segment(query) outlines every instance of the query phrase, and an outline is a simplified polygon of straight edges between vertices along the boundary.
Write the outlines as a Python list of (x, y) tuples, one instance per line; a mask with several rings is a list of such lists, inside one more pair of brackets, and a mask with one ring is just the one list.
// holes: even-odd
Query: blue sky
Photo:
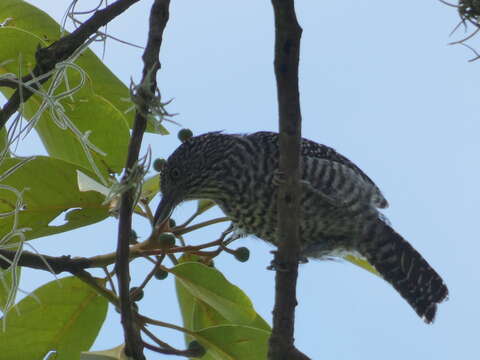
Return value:
[[(436, 322), (429, 326), (424, 324), (397, 293), (386, 282), (350, 264), (342, 262), (311, 262), (301, 266), (298, 289), (296, 345), (313, 359), (431, 359), (473, 358), (476, 349), (480, 291), (478, 257), (480, 245), (478, 231), (479, 140), (478, 99), (480, 62), (466, 62), (474, 55), (462, 46), (447, 46), (448, 42), (463, 35), (462, 29), (450, 39), (448, 35), (459, 20), (454, 10), (436, 1), (406, 1), (398, 2), (345, 0), (325, 2), (297, 1), (298, 18), (303, 30), (300, 81), (304, 136), (335, 148), (355, 162), (375, 181), (391, 204), (386, 213), (396, 230), (414, 245), (443, 277), (450, 290), (450, 301), (440, 305)], [(180, 114), (174, 119), (198, 134), (208, 131), (245, 132), (277, 129), (277, 110), (273, 66), (273, 16), (270, 1), (246, 0), (241, 2), (212, 0), (199, 2), (172, 1), (171, 14), (162, 49), (159, 85), (165, 99), (174, 98), (169, 111)], [(273, 303), (274, 273), (265, 269), (270, 264), (272, 247), (255, 238), (248, 238), (237, 242), (251, 250), (251, 260), (242, 264), (225, 254), (216, 261), (217, 267), (250, 296), (258, 312), (269, 322)], [(115, 249), (116, 221), (112, 219), (74, 232), (32, 241), (40, 252), (55, 255), (73, 254), (89, 256)], [(180, 319), (173, 289), (173, 280), (152, 282), (139, 306), (143, 312), (161, 320), (179, 323)], [(146, 39), (147, 19), (151, 1), (142, 1), (109, 26), (109, 33), (124, 40), (143, 45)], [(105, 62), (122, 81), (139, 80), (142, 67), (140, 50), (110, 41), (107, 46)], [(103, 331), (93, 347), (98, 350), (116, 346), (123, 340), (118, 315), (111, 310)], [(167, 137), (148, 135), (145, 142), (157, 157), (167, 157), (179, 144), (175, 135)], [(21, 287), (29, 291), (52, 279), (51, 275), (25, 270)], [(69, 1), (48, 2), (29, 0), (60, 21)], [(218, 226), (187, 238), (191, 242), (215, 239), (224, 227)], [(29, 136), (22, 150), (25, 154), (43, 153), (37, 138)], [(133, 285), (137, 285), (149, 270), (141, 261), (134, 263)], [(158, 335), (181, 348), (183, 339), (179, 334), (162, 329)], [(188, 217), (194, 205), (184, 204), (175, 212), (174, 217), (180, 220)], [(139, 219), (134, 226), (140, 236), (148, 236), (148, 225)], [(173, 125), (167, 125), (174, 135), (178, 129)], [(150, 354), (149, 359), (168, 358)], [(213, 210), (202, 219), (215, 216)], [(92, 6), (97, 1), (84, 1)]]

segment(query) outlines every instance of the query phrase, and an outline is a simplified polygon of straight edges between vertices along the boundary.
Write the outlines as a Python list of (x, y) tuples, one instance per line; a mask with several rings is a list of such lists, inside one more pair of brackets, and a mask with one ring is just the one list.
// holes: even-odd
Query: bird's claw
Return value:
[(298, 263), (301, 264), (305, 264), (309, 262), (308, 258), (304, 256), (299, 256)]
[[(289, 271), (284, 263), (278, 262), (275, 257), (271, 262), (267, 269), (268, 270), (283, 272), (285, 272)], [(303, 264), (308, 263), (308, 259), (304, 256), (300, 255), (298, 259), (298, 264)], [(271, 251), (272, 254), (276, 254), (278, 252), (276, 251)]]
[(288, 270), (285, 266), (285, 264), (276, 262), (275, 260), (272, 260), (270, 264), (267, 268), (267, 270), (270, 270), (280, 272), (287, 272)]

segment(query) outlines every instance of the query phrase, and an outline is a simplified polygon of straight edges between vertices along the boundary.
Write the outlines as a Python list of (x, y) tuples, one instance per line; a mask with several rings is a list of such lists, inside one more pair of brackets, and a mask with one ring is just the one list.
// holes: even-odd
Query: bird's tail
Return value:
[(434, 320), (438, 304), (448, 297), (448, 290), (442, 279), (437, 273), (415, 249), (388, 225), (379, 219), (369, 227), (364, 241), (365, 249), (361, 252), (383, 277), (387, 281), (391, 284), (412, 307), (416, 312), (426, 323), (430, 323)]

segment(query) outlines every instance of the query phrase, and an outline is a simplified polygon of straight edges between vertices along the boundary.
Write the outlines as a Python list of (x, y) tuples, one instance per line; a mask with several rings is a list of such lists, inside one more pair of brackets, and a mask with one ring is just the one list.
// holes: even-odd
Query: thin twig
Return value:
[(172, 232), (176, 235), (182, 235), (199, 229), (204, 227), (218, 223), (229, 221), (230, 221), (230, 217), (220, 217), (196, 224), (189, 227), (178, 227)]
[(193, 335), (193, 331), (187, 329), (174, 324), (169, 323), (154, 319), (148, 317), (143, 315), (137, 314), (137, 318), (141, 323), (153, 325), (167, 328), (180, 331), (181, 332), (191, 335)]
[[(156, 75), (160, 68), (159, 55), (164, 30), (169, 17), (169, 0), (155, 0), (150, 12), (148, 41), (143, 56), (144, 66), (141, 84), (138, 89), (138, 98), (144, 101), (137, 109), (126, 161), (125, 174), (122, 181), (127, 181), (130, 172), (138, 161), (142, 140), (147, 124), (147, 115), (150, 110), (148, 106), (155, 96), (157, 89)], [(132, 310), (129, 292), (129, 285), (130, 279), (129, 264), (130, 254), (129, 239), (131, 231), (132, 217), (135, 196), (134, 189), (130, 189), (122, 194), (119, 215), (117, 254), (116, 266), (118, 279), (122, 325), (124, 330), (125, 348), (125, 353), (136, 360), (146, 359), (143, 353), (143, 342), (140, 335), (140, 330), (137, 325)]]
[(210, 242), (195, 246), (190, 245), (190, 246), (173, 247), (166, 249), (160, 249), (146, 250), (141, 253), (145, 256), (152, 255), (171, 254), (175, 253), (192, 252), (198, 251), (209, 247), (216, 246), (221, 244), (221, 240), (215, 240)]
[(103, 269), (106, 276), (106, 278), (111, 288), (112, 292), (117, 293), (116, 290), (115, 285), (112, 278), (112, 274), (109, 272), (107, 267), (105, 266), (101, 268)]
[(158, 257), (157, 261), (154, 266), (150, 272), (145, 278), (142, 283), (138, 288), (141, 289), (143, 289), (148, 283), (152, 278), (160, 267), (160, 265), (165, 257), (165, 255), (162, 255)]
[(169, 345), (170, 344), (164, 342), (157, 337), (151, 332), (150, 332), (146, 326), (147, 325), (143, 325), (142, 328), (142, 332), (143, 332), (155, 342), (160, 346), (164, 348), (168, 348), (173, 349), (173, 347)]
[[(22, 251), (15, 261), (16, 266), (25, 267), (46, 271), (56, 274), (67, 272), (74, 274), (79, 271), (91, 268), (102, 268), (115, 263), (116, 257), (116, 252), (93, 256), (88, 258), (82, 257), (60, 256), (56, 257), (43, 254), (39, 254), (28, 251)], [(197, 251), (210, 247), (220, 245), (219, 239), (214, 241), (195, 246), (183, 246), (164, 249), (144, 250), (151, 249), (147, 244), (151, 241), (148, 239), (144, 242), (131, 246), (129, 253), (129, 259), (130, 261), (140, 257), (143, 257), (155, 264), (155, 260), (148, 258), (147, 255), (169, 255), (175, 253)], [(10, 267), (12, 262), (17, 256), (18, 250), (0, 249), (0, 269), (6, 269)], [(176, 259), (172, 262), (177, 263)]]

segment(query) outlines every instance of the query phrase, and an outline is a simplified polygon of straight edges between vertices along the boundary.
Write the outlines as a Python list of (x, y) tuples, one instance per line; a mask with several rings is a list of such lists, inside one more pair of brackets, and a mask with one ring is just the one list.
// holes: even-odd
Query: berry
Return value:
[(249, 249), (245, 247), (241, 247), (237, 249), (236, 248), (234, 255), (237, 260), (241, 262), (245, 262), (248, 261), (250, 254)]
[(130, 290), (129, 295), (130, 293), (130, 300), (135, 302), (139, 301), (143, 298), (144, 294), (143, 289), (141, 289), (137, 287), (132, 287)]
[(188, 346), (188, 351), (191, 352), (191, 356), (198, 357), (202, 357), (205, 355), (206, 351), (205, 349), (198, 341), (194, 340), (190, 342)]
[(166, 232), (161, 234), (160, 235), (158, 239), (159, 243), (159, 245), (162, 247), (167, 248), (171, 247), (175, 245), (175, 237), (173, 233)]
[(178, 133), (177, 135), (179, 140), (183, 143), (184, 142), (191, 138), (193, 136), (193, 132), (189, 129), (181, 129)]
[(153, 165), (153, 169), (158, 172), (162, 171), (162, 170), (166, 163), (166, 160), (162, 158), (158, 158), (154, 160)]
[(168, 274), (168, 272), (161, 269), (157, 269), (157, 270), (154, 275), (156, 279), (161, 280), (163, 280), (167, 278)]

